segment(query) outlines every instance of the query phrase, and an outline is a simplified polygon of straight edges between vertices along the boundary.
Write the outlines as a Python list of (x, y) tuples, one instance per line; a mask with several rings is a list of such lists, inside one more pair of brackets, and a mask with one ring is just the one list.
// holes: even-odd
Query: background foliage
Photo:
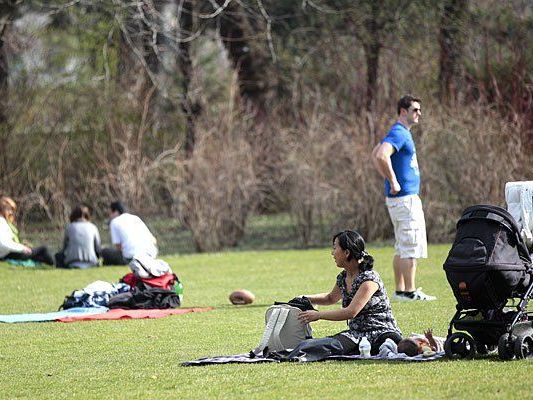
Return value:
[(533, 7), (529, 1), (457, 0), (436, 1), (244, 0), (29, 1), (5, 0), (0, 7), (0, 191), (13, 196), (21, 205), (20, 223), (47, 219), (62, 227), (72, 207), (81, 201), (90, 204), (99, 218), (104, 216), (108, 201), (120, 198), (139, 214), (177, 218), (192, 236), (195, 250), (203, 251), (235, 246), (243, 240), (250, 215), (289, 212), (299, 244), (309, 246), (322, 241), (314, 232), (355, 225), (370, 240), (387, 239), (392, 233), (382, 198), (382, 181), (370, 165), (370, 152), (394, 121), (396, 100), (407, 91), (423, 97), (423, 118), (414, 133), (422, 175), (422, 193), (430, 240), (450, 240), (456, 216), (466, 206), (476, 203), (504, 204), (503, 189), (506, 181), (527, 179), (533, 165)]

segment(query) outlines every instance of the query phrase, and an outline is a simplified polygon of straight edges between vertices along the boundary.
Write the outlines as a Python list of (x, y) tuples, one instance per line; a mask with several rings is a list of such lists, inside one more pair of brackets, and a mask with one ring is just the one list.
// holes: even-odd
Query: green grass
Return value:
[[(473, 361), (440, 361), (425, 363), (378, 362), (374, 361), (205, 366), (201, 367), (180, 367), (181, 362), (207, 356), (234, 354), (248, 351), (258, 344), (263, 330), (265, 308), (276, 300), (287, 300), (299, 294), (327, 291), (333, 286), (338, 269), (333, 264), (328, 248), (310, 250), (248, 251), (165, 257), (183, 281), (185, 289), (184, 306), (214, 306), (214, 311), (176, 316), (153, 320), (96, 321), (63, 324), (57, 323), (0, 324), (0, 398), (81, 399), (203, 399), (207, 398), (250, 399), (343, 399), (531, 398), (531, 386), (527, 379), (533, 372), (533, 363), (527, 360), (502, 362), (495, 356), (480, 357)], [(60, 305), (65, 295), (95, 280), (116, 281), (127, 272), (127, 267), (112, 267), (78, 271), (22, 268), (0, 263), (0, 280), (3, 289), (0, 301), (0, 314), (53, 311)], [(394, 313), (404, 333), (417, 332), (432, 326), (436, 334), (444, 336), (455, 307), (455, 301), (447, 284), (441, 265), (450, 246), (435, 245), (430, 247), (430, 258), (420, 263), (418, 282), (426, 292), (439, 296), (436, 302), (393, 303)], [(391, 260), (392, 247), (369, 247), (376, 260), (376, 268), (381, 274), (390, 293), (393, 289)], [(256, 294), (256, 302), (250, 306), (231, 306), (226, 297), (236, 288), (247, 288)], [(313, 324), (316, 337), (333, 334), (345, 328), (342, 322), (319, 321)]]

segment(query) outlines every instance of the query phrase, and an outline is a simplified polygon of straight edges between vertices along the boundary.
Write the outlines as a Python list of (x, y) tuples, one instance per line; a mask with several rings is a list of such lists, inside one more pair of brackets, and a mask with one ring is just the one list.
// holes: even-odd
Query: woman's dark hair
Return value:
[(363, 238), (358, 232), (350, 230), (345, 230), (334, 235), (332, 240), (334, 243), (337, 238), (340, 247), (344, 250), (348, 250), (349, 252), (348, 260), (355, 258), (356, 260), (360, 260), (359, 267), (360, 271), (372, 270), (374, 261), (373, 257), (368, 254), (365, 250), (365, 243)]
[(84, 205), (77, 205), (72, 211), (69, 218), (71, 223), (79, 220), (81, 219), (90, 220), (90, 212), (89, 207), (88, 207)]

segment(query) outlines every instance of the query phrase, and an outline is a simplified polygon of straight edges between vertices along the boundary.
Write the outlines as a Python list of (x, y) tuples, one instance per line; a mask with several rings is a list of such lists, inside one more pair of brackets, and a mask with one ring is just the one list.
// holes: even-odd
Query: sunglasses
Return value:
[(421, 112), (421, 108), (413, 108), (411, 111), (415, 113)]

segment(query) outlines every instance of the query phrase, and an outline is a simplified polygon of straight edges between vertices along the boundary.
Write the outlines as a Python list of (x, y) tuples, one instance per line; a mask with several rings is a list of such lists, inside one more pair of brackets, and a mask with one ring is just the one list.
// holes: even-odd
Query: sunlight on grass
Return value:
[[(276, 300), (287, 300), (299, 294), (322, 292), (331, 288), (339, 271), (332, 262), (329, 248), (308, 250), (250, 251), (174, 256), (165, 258), (184, 283), (185, 291), (184, 306), (214, 306), (214, 311), (150, 320), (99, 321), (63, 324), (57, 323), (0, 324), (0, 398), (45, 398), (61, 399), (84, 398), (202, 399), (209, 398), (284, 399), (328, 399), (479, 398), (488, 397), (509, 398), (530, 397), (530, 386), (509, 376), (528, 376), (533, 370), (533, 363), (526, 361), (500, 362), (497, 357), (491, 356), (470, 361), (440, 361), (429, 363), (393, 363), (370, 361), (293, 364), (230, 365), (181, 368), (181, 362), (201, 357), (247, 352), (257, 345), (263, 331), (263, 320), (266, 307)], [(25, 269), (0, 262), (0, 279), (5, 290), (0, 305), (0, 314), (55, 311), (67, 294), (95, 280), (116, 281), (129, 270), (125, 267), (96, 268), (82, 271)], [(441, 267), (450, 246), (435, 245), (430, 247), (430, 258), (421, 262), (417, 282), (425, 291), (438, 297), (436, 302), (393, 303), (394, 313), (404, 334), (432, 327), (437, 335), (444, 336), (455, 308), (455, 302)], [(393, 288), (392, 247), (369, 247), (376, 260), (376, 268), (382, 276), (390, 295)], [(249, 288), (257, 297), (251, 306), (232, 306), (227, 299), (228, 293), (237, 288)], [(314, 324), (315, 337), (333, 334), (345, 328), (345, 323), (320, 321)]]

